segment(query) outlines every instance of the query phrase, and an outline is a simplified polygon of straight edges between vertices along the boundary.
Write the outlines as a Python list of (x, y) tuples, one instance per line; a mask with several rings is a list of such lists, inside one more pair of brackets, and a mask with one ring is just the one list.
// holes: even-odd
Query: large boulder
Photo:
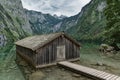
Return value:
[(114, 47), (111, 46), (106, 44), (101, 44), (99, 48), (99, 52), (100, 51), (104, 53), (110, 52), (114, 51)]

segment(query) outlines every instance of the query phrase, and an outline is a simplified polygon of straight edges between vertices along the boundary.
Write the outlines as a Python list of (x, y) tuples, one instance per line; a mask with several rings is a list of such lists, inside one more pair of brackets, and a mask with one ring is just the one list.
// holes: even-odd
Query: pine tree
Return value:
[(107, 26), (105, 28), (105, 33), (104, 33), (106, 41), (113, 46), (114, 46), (116, 50), (119, 50), (119, 46), (118, 48), (117, 44), (120, 44), (120, 0), (107, 0), (107, 7), (104, 12), (106, 17)]

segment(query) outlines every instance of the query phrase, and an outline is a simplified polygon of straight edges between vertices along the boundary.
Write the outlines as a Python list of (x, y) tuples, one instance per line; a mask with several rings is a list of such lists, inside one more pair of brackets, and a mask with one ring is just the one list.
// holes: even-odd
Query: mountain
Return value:
[(54, 29), (53, 26), (61, 21), (62, 19), (57, 18), (59, 17), (55, 17), (49, 14), (44, 14), (40, 12), (30, 10), (26, 10), (25, 8), (25, 12), (27, 16), (32, 29), (35, 35), (36, 34), (40, 34), (53, 32)]
[(1, 35), (3, 36), (8, 40), (12, 40), (10, 39), (14, 40), (19, 39), (32, 34), (32, 28), (31, 30), (30, 25), (27, 19), (26, 15), (22, 6), (21, 0), (0, 0), (0, 37)]
[(29, 19), (29, 21), (34, 32), (35, 34), (36, 32), (41, 34), (42, 33), (46, 33), (55, 32), (64, 31), (71, 35), (78, 40), (82, 40), (80, 39), (87, 40), (100, 39), (105, 26), (106, 26), (106, 21), (105, 17), (103, 13), (104, 9), (106, 6), (106, 1), (104, 0), (91, 0), (91, 2), (85, 6), (83, 8), (80, 13), (79, 13), (76, 15), (69, 17), (65, 17), (60, 19), (57, 15), (54, 15), (52, 16), (48, 14), (44, 14), (40, 12), (26, 10), (26, 14), (28, 15)]
[(104, 9), (106, 6), (106, 1), (104, 0), (91, 0), (91, 2), (85, 6), (83, 8), (80, 13), (77, 14), (73, 16), (69, 17), (63, 16), (64, 15), (57, 17), (59, 16), (53, 15), (53, 16), (49, 14), (44, 14), (40, 12), (29, 10), (23, 9), (22, 4), (20, 0), (0, 0), (0, 38), (4, 38), (9, 40), (10, 39), (17, 40), (15, 39), (20, 39), (26, 36), (35, 34), (39, 34), (50, 33), (55, 32), (64, 31), (68, 33), (78, 40), (82, 40), (80, 39), (87, 40), (92, 40), (97, 39), (99, 40), (101, 36), (105, 26), (106, 26), (106, 21), (105, 17), (103, 13)]
[(56, 32), (63, 31), (67, 32), (68, 29), (69, 31), (69, 29), (77, 24), (79, 18), (79, 14), (77, 14), (77, 15), (65, 18), (58, 23), (53, 26), (53, 32)]
[(53, 27), (58, 29), (55, 31), (64, 31), (71, 35), (78, 40), (100, 40), (102, 36), (104, 29), (104, 28), (106, 25), (106, 19), (103, 12), (106, 6), (106, 1), (104, 0), (91, 0), (91, 2), (82, 8), (81, 12), (76, 15), (71, 17), (65, 18)]
[(43, 13), (31, 10), (29, 10), (25, 9), (25, 12), (29, 20), (29, 22), (31, 25), (31, 27), (34, 33), (36, 34), (40, 34), (54, 32), (65, 31), (72, 27), (73, 25), (74, 27), (77, 23), (78, 17), (80, 15), (70, 16), (72, 17), (67, 17), (63, 15), (60, 16), (54, 15), (53, 16), (49, 14), (43, 14)]
[(79, 14), (78, 13), (79, 17), (76, 25), (71, 27), (72, 28), (67, 29), (66, 31), (72, 35), (78, 40), (82, 40), (80, 39), (87, 40), (95, 40), (93, 39), (99, 40), (102, 36), (103, 30), (104, 32), (104, 28), (106, 25), (106, 19), (103, 12), (106, 6), (106, 1), (104, 0), (92, 0), (91, 2), (84, 7), (83, 8)]

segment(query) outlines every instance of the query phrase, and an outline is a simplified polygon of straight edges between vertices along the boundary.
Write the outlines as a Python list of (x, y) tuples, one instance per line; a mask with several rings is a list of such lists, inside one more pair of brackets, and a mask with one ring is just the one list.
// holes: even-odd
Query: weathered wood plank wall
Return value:
[(80, 51), (79, 53), (80, 49), (79, 46), (75, 45), (74, 43), (69, 40), (65, 38), (66, 51), (66, 59), (71, 59), (78, 58), (80, 54), (79, 55)]
[(25, 48), (24, 48), (20, 46), (16, 46), (16, 50), (19, 52), (23, 53), (24, 55), (30, 57), (33, 61), (33, 55), (34, 55), (32, 50)]
[(69, 40), (61, 36), (61, 37), (58, 38), (54, 40), (50, 43), (43, 47), (38, 49), (38, 50), (35, 52), (39, 54), (36, 54), (36, 64), (38, 65), (42, 65), (54, 63), (58, 60), (56, 59), (57, 57), (57, 46), (64, 45), (65, 45), (65, 49), (66, 47), (65, 52), (66, 53), (65, 56), (67, 57), (65, 57), (67, 60), (77, 58), (79, 57), (79, 46), (78, 46)]

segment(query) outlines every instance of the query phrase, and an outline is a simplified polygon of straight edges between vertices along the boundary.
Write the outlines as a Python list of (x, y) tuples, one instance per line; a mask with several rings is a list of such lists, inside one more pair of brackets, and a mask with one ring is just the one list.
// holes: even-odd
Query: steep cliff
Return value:
[(22, 6), (21, 0), (0, 0), (0, 35), (2, 35), (6, 36), (7, 40), (11, 40), (10, 39), (14, 40), (19, 39), (32, 34), (32, 28), (31, 30), (30, 25), (27, 19), (26, 15)]
[(40, 12), (30, 10), (26, 10), (25, 8), (25, 12), (29, 20), (29, 22), (34, 33), (35, 34), (40, 34), (54, 32), (54, 27), (53, 26), (60, 22), (62, 19), (54, 16), (52, 16), (49, 14), (44, 14)]
[(100, 39), (101, 35), (102, 37), (102, 33), (104, 29), (104, 28), (106, 25), (106, 19), (103, 12), (105, 7), (106, 7), (106, 1), (104, 0), (92, 0), (91, 2), (84, 7), (83, 8), (79, 14), (79, 18), (77, 24), (74, 26), (68, 29), (67, 32), (71, 34), (76, 38), (79, 40), (81, 39), (88, 40)]
[(25, 8), (25, 13), (26, 13), (28, 18), (31, 25), (31, 27), (35, 34), (49, 33), (52, 32), (66, 31), (73, 26), (75, 26), (76, 25), (79, 18), (78, 19), (79, 15), (80, 14), (78, 14), (74, 16), (68, 17), (61, 15), (59, 18), (57, 15), (53, 15), (53, 16), (49, 14), (45, 14), (40, 12), (30, 10), (26, 10)]
[(79, 17), (79, 14), (69, 17), (65, 18), (58, 23), (53, 26), (53, 30), (54, 32), (65, 31), (65, 32), (71, 28), (72, 27), (76, 25), (78, 21)]

